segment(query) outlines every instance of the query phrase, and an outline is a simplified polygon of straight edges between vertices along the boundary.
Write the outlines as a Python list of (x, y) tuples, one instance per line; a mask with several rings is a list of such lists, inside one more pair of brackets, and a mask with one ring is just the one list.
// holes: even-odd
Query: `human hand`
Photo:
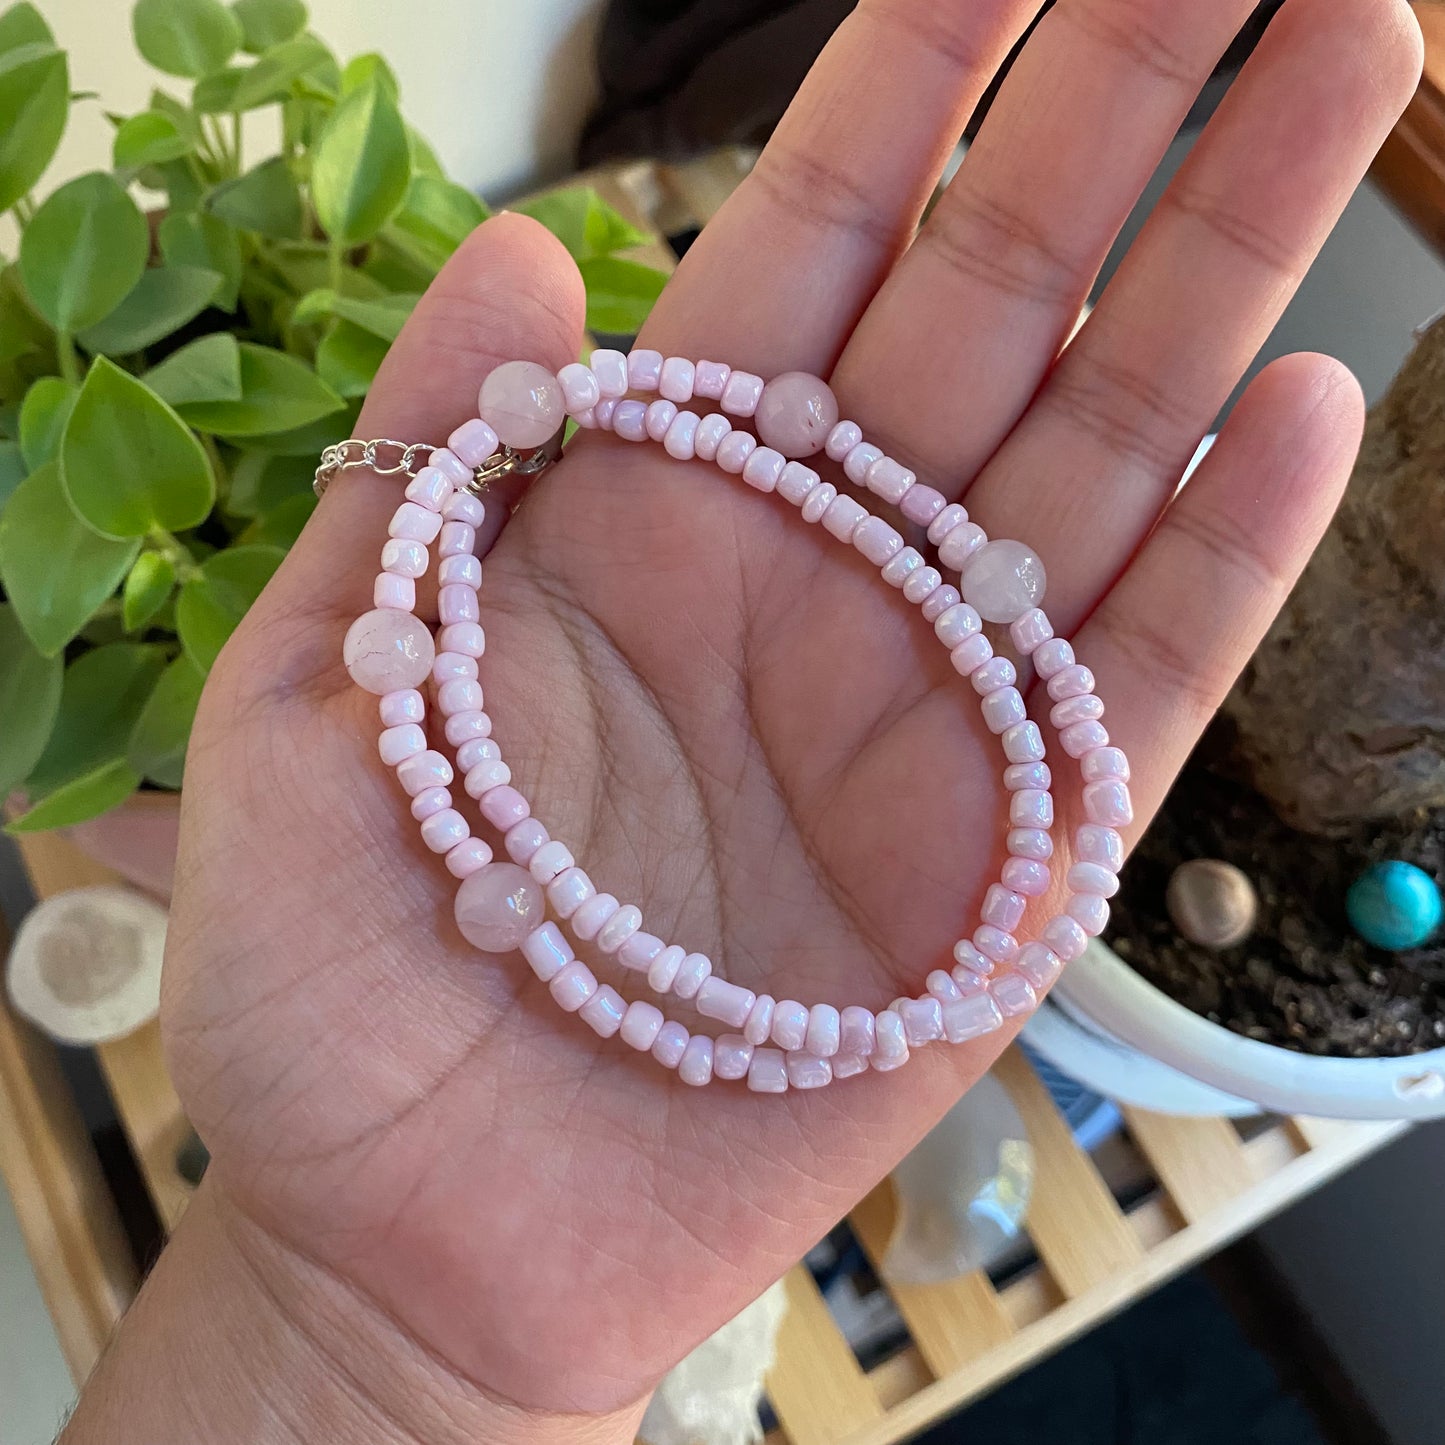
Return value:
[[(694, 245), (639, 344), (773, 374), (796, 367), (830, 377), (846, 416), (999, 536), (1025, 539), (1047, 562), (1050, 615), (1097, 675), (1111, 733), (1132, 757), (1138, 832), (1289, 589), (1346, 481), (1362, 425), (1359, 390), (1338, 363), (1289, 357), (1256, 379), (1180, 500), (1169, 502), (1184, 465), (1278, 315), (1414, 85), (1420, 50), (1413, 19), (1396, 0), (1290, 0), (1076, 339), (1059, 355), (1110, 242), (1250, 1), (1062, 0), (1023, 53), (956, 179), (910, 248), (916, 218), (967, 115), (1030, 14), (1018, 1), (864, 0), (822, 56), (758, 167)], [(452, 881), (419, 842), (405, 802), (375, 756), (376, 710), (340, 667), (341, 635), (368, 602), (395, 482), (351, 475), (337, 483), (210, 677), (190, 754), (164, 1018), (175, 1084), (215, 1160), (207, 1188), (253, 1247), (335, 1290), (325, 1327), (359, 1339), (345, 1311), (366, 1315), (458, 1389), (529, 1411), (625, 1415), (670, 1365), (783, 1271), (904, 1153), (1005, 1045), (1007, 1034), (922, 1054), (905, 1071), (781, 1100), (723, 1086), (695, 1092), (557, 1013), (520, 959), (481, 957), (455, 934)], [(971, 697), (912, 611), (868, 581), (862, 560), (715, 470), (590, 433), (484, 538), (487, 705), (518, 781), (603, 888), (643, 904), (654, 929), (711, 955), (733, 980), (804, 1000), (882, 1005), (941, 961), (996, 872), (997, 766)], [(440, 440), (472, 411), (481, 377), (513, 356), (563, 366), (581, 346), (582, 285), (559, 246), (525, 218), (499, 216), (453, 257), (396, 342), (368, 400), (357, 434)], [(404, 1426), (405, 1391), (363, 1354), (353, 1373)], [(1079, 821), (1061, 788), (1060, 840)]]

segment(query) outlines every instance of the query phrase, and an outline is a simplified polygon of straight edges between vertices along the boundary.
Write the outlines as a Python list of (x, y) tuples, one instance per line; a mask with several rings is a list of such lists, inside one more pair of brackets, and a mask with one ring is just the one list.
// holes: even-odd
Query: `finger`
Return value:
[(1016, 422), (1073, 326), (1106, 253), (1217, 61), (1253, 7), (1253, 0), (1181, 7), (1176, 0), (1062, 0), (1041, 23), (1006, 78), (984, 126), (916, 241), (879, 291), (850, 340), (833, 379), (846, 409), (881, 446), (947, 492), (943, 479), (970, 479)]
[[(480, 225), (448, 261), (415, 308), (383, 362), (356, 423), (358, 436), (444, 445), (451, 431), (475, 414), (481, 381), (496, 365), (511, 359), (537, 360), (555, 370), (575, 359), (581, 344), (585, 297), (578, 270), (561, 243), (539, 224), (521, 215), (501, 214)], [(357, 470), (336, 477), (277, 577), (283, 607), (310, 601), (353, 614), (365, 610), (389, 518), (402, 497), (399, 479)], [(489, 494), (488, 517), (478, 538), (479, 554), (491, 544), (516, 496)]]
[(1249, 386), (1214, 445), (1128, 569), (1077, 634), (1076, 651), (1098, 677), (1100, 695), (1108, 698), (1107, 729), (1134, 762), (1135, 835), (1158, 806), (1177, 771), (1275, 617), (1333, 514), (1354, 462), (1363, 426), (1364, 406), (1357, 381), (1339, 362), (1315, 355), (1294, 355), (1273, 363)]
[(1041, 0), (949, 0), (862, 0), (828, 42), (752, 172), (691, 247), (643, 332), (641, 344), (668, 352), (711, 355), (767, 375), (796, 367), (827, 373), (859, 314), (909, 239), (964, 123)]
[(968, 494), (968, 505), (992, 533), (1025, 536), (1050, 560), (1050, 592), (1062, 626), (1072, 626), (1129, 558), (1164, 506), (1198, 443), (1279, 316), (1412, 91), (1419, 69), (1419, 30), (1407, 7), (1395, 0), (1293, 0), (1278, 18), (1151, 217), (1095, 311), (1061, 358), (1033, 405)]

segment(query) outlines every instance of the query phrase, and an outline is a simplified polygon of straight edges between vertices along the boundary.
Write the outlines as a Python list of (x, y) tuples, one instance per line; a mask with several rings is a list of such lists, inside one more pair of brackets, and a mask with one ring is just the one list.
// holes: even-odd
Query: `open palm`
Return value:
[[(1182, 468), (1284, 304), (1412, 87), (1419, 43), (1405, 7), (1376, 0), (1291, 0), (1075, 341), (1059, 354), (1106, 249), (1250, 2), (1062, 0), (1023, 53), (963, 168), (911, 246), (916, 221), (955, 135), (1032, 9), (1016, 1), (865, 0), (830, 44), (758, 167), (699, 240), (660, 302), (642, 344), (772, 375), (796, 367), (829, 376), (848, 417), (997, 535), (1026, 539), (1048, 562), (1050, 614), (1097, 674), (1111, 733), (1135, 760), (1134, 799), (1146, 818), (1296, 576), (1347, 478), (1362, 418), (1358, 389), (1335, 362), (1303, 355), (1273, 365), (1252, 385), (1199, 474), (1171, 505)], [(1007, 1035), (924, 1052), (905, 1071), (780, 1100), (725, 1086), (696, 1091), (558, 1013), (520, 959), (480, 956), (455, 934), (452, 881), (420, 844), (403, 798), (375, 756), (376, 710), (340, 668), (341, 636), (368, 599), (396, 483), (364, 474), (340, 479), (213, 672), (192, 743), (166, 991), (167, 1040), (178, 1089), (214, 1156), (214, 1181), (241, 1213), (395, 1321), (427, 1356), (493, 1394), (529, 1407), (585, 1413), (624, 1406), (794, 1260), (986, 1069)], [(701, 466), (590, 433), (485, 536), (483, 687), (509, 762), (541, 814), (606, 890), (645, 906), (651, 927), (713, 957), (727, 977), (810, 1002), (884, 1004), (945, 960), (999, 866), (1001, 802), (993, 742), (927, 626), (862, 563), (787, 507)], [(563, 366), (581, 347), (582, 286), (567, 256), (531, 221), (505, 215), (485, 224), (452, 259), (393, 347), (357, 434), (438, 441), (472, 412), (480, 379), (513, 356)]]

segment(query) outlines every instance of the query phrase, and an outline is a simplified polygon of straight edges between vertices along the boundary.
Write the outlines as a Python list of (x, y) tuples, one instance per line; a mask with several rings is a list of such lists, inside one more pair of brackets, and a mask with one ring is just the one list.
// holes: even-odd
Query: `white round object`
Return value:
[(1046, 588), (1046, 573), (1041, 559), (1027, 546), (1017, 541), (1004, 539), (989, 542), (971, 554), (963, 567), (960, 582), (962, 597), (988, 622), (1010, 624), (1030, 609), (1041, 605)]
[(37, 905), (24, 917), (8, 957), (6, 974), (9, 997), (15, 1009), (60, 1043), (90, 1046), (123, 1037), (155, 1017), (159, 1008), (160, 981), (167, 922), (165, 908), (140, 894), (118, 886), (102, 885), (65, 891)]

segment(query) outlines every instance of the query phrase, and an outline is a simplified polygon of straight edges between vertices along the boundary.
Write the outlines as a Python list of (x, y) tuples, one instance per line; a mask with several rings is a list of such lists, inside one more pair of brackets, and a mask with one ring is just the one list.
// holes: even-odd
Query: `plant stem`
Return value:
[(62, 378), (72, 385), (80, 386), (82, 378), (80, 362), (69, 333), (62, 331), (57, 333), (56, 341), (58, 365)]
[(23, 230), (33, 218), (36, 209), (33, 195), (28, 193), (14, 201), (13, 210), (19, 227)]
[(242, 134), (242, 114), (238, 112), (233, 112), (231, 117), (232, 125), (231, 147), (236, 173), (240, 173), (242, 166), (243, 149)]
[(147, 533), (147, 542), (153, 550), (167, 557), (173, 564), (178, 582), (183, 583), (199, 573), (199, 566), (183, 543), (166, 529), (156, 526)]

